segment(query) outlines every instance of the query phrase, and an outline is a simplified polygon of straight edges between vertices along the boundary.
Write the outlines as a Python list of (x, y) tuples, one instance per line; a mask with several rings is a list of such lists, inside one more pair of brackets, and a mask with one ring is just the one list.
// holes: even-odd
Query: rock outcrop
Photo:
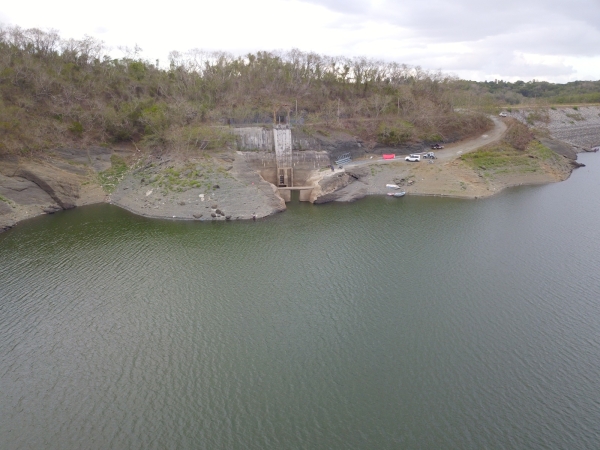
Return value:
[(94, 172), (89, 162), (89, 154), (84, 150), (72, 150), (73, 160), (66, 159), (62, 156), (69, 156), (68, 152), (64, 155), (59, 155), (62, 150), (57, 150), (50, 155), (46, 155), (42, 158), (23, 158), (15, 156), (4, 156), (0, 158), (0, 230), (5, 230), (15, 225), (18, 221), (42, 214), (48, 214), (86, 204), (99, 202), (104, 199), (104, 194), (98, 185), (90, 182)]
[(35, 184), (50, 196), (55, 203), (63, 209), (69, 209), (75, 207), (79, 194), (79, 190), (82, 180), (75, 176), (65, 171), (48, 166), (44, 166), (34, 163), (29, 163), (18, 168), (14, 176), (27, 180)]
[(362, 198), (368, 194), (368, 183), (369, 167), (347, 167), (345, 171), (329, 174), (320, 181), (311, 194), (311, 201), (316, 204), (320, 204), (335, 201), (341, 201), (350, 202)]

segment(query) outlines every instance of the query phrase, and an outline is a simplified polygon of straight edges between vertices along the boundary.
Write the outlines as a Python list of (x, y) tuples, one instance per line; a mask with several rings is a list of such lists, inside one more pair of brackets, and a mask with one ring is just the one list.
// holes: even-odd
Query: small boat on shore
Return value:
[(396, 189), (400, 189), (400, 186), (399, 186), (395, 184), (386, 184), (386, 188)]
[(402, 192), (388, 192), (387, 195), (390, 196), (397, 197), (401, 197), (405, 196), (406, 192), (404, 191), (400, 191)]

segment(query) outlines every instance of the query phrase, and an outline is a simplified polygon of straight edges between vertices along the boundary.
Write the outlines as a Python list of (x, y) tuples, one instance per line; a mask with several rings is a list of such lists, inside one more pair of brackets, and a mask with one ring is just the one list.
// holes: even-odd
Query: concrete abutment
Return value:
[(293, 150), (292, 134), (290, 128), (286, 126), (278, 126), (271, 130), (264, 128), (239, 128), (234, 131), (240, 138), (239, 144), (241, 148), (255, 151), (244, 151), (242, 154), (251, 167), (258, 171), (264, 180), (272, 184), (276, 187), (281, 198), (286, 202), (290, 202), (292, 198), (291, 190), (299, 190), (299, 201), (310, 201), (311, 194), (314, 187), (309, 182), (314, 173), (330, 165), (330, 156), (326, 151), (304, 150)]

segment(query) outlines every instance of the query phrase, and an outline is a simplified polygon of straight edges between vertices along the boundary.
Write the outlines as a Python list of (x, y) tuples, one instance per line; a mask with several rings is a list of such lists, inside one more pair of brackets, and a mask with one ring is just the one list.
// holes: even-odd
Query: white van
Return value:
[(407, 161), (416, 162), (421, 161), (421, 155), (419, 154), (410, 154), (409, 156), (405, 157), (405, 161)]

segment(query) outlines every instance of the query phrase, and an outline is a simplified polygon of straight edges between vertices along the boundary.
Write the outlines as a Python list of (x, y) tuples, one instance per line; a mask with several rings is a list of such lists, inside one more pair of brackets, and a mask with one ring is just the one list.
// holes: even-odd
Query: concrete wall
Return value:
[(275, 154), (276, 154), (277, 165), (281, 168), (292, 167), (292, 137), (291, 130), (287, 128), (273, 128)]
[[(314, 171), (317, 171), (330, 164), (329, 156), (326, 152), (308, 151), (297, 152), (295, 150), (292, 154), (292, 167), (294, 171), (294, 186), (302, 186), (306, 185), (308, 179)], [(243, 156), (246, 161), (253, 169), (258, 171), (265, 180), (273, 184), (277, 185), (277, 166), (275, 152), (244, 152)]]
[(299, 193), (299, 201), (304, 202), (309, 202), (311, 198), (311, 196), (312, 190), (307, 190), (301, 190)]
[(293, 156), (292, 167), (294, 171), (294, 186), (303, 186), (307, 185), (307, 181), (315, 170), (317, 171), (324, 167), (328, 166), (330, 163), (330, 158), (328, 153), (323, 151), (306, 151), (298, 152), (294, 151), (292, 155)]
[[(274, 151), (275, 147), (273, 129), (262, 127), (239, 127), (231, 129), (238, 138), (238, 150), (251, 150)], [(322, 145), (318, 140), (304, 133), (297, 129), (291, 129), (291, 134), (289, 135), (291, 148), (294, 150), (322, 150)], [(282, 139), (287, 139), (282, 133)]]
[(298, 192), (298, 200), (301, 202), (311, 202), (311, 196), (313, 189), (311, 188), (305, 189), (301, 189), (297, 190), (293, 188), (288, 189), (288, 188), (283, 187), (278, 189), (278, 193), (281, 198), (287, 203), (292, 202), (292, 192), (293, 190)]
[(291, 192), (290, 190), (280, 189), (278, 192), (280, 197), (287, 203), (289, 203), (291, 200)]
[(244, 127), (242, 128), (233, 128), (233, 132), (238, 138), (238, 148), (241, 150), (253, 150), (274, 151), (273, 132), (271, 129), (260, 127)]

